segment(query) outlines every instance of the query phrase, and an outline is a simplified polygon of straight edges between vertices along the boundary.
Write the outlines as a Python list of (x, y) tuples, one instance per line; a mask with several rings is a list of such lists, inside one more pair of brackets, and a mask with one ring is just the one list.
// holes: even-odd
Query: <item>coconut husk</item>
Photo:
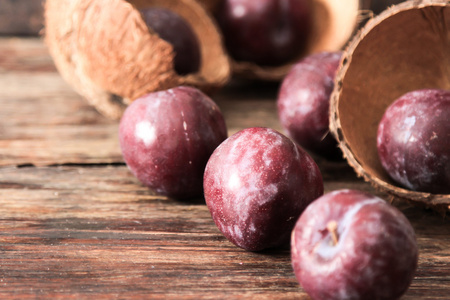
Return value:
[(380, 190), (388, 193), (395, 199), (405, 200), (443, 212), (450, 210), (450, 195), (434, 194), (411, 191), (401, 187), (392, 181), (381, 165), (377, 152), (376, 139), (378, 125), (387, 107), (400, 96), (409, 91), (426, 88), (450, 89), (450, 0), (418, 0), (408, 1), (391, 7), (369, 21), (352, 40), (343, 55), (342, 61), (336, 77), (335, 87), (330, 102), (330, 129), (336, 138), (348, 162), (357, 173)]
[[(194, 0), (146, 0), (136, 1), (114, 0), (47, 0), (45, 7), (45, 39), (59, 72), (72, 86), (103, 114), (114, 119), (120, 118), (128, 103), (147, 93), (182, 85), (194, 86), (208, 93), (223, 86), (230, 77), (230, 64), (222, 45), (222, 40), (217, 28), (205, 9)], [(173, 66), (174, 54), (172, 46), (161, 38), (146, 25), (138, 9), (152, 6), (164, 7), (177, 13), (188, 21), (199, 38), (202, 63), (199, 72), (182, 76), (176, 73)]]

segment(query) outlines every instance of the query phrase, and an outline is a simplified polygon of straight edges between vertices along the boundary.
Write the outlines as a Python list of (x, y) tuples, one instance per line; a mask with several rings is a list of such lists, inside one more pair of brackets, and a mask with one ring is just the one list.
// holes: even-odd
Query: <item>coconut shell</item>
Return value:
[[(117, 0), (47, 0), (45, 7), (45, 39), (59, 72), (73, 87), (103, 114), (114, 119), (120, 118), (128, 103), (147, 93), (182, 85), (194, 86), (206, 92), (210, 92), (221, 87), (228, 81), (231, 72), (229, 60), (223, 48), (221, 36), (215, 24), (202, 5), (193, 0), (137, 0), (133, 1)], [(148, 28), (138, 9), (153, 6), (164, 7), (175, 12), (187, 20), (199, 38), (202, 62), (199, 72), (182, 76), (176, 73), (173, 66), (174, 56), (173, 47)]]
[(387, 107), (399, 97), (409, 91), (426, 88), (450, 89), (450, 1), (438, 0), (417, 0), (402, 3), (391, 7), (369, 21), (352, 40), (343, 55), (341, 66), (337, 73), (335, 86), (330, 103), (330, 129), (338, 141), (346, 159), (356, 172), (380, 190), (388, 193), (395, 199), (402, 199), (441, 211), (450, 210), (450, 195), (424, 193), (412, 191), (401, 187), (391, 180), (383, 168), (378, 157), (376, 141), (378, 125)]
[(314, 53), (324, 51), (334, 51), (341, 50), (355, 32), (359, 19), (359, 10), (360, 0), (311, 0), (312, 14), (312, 29), (305, 51), (299, 54), (289, 62), (280, 66), (261, 66), (251, 62), (239, 61), (232, 60), (232, 65), (233, 73), (239, 77), (251, 79), (259, 79), (271, 81), (279, 81), (283, 79), (291, 68), (293, 64), (297, 62), (305, 56)]

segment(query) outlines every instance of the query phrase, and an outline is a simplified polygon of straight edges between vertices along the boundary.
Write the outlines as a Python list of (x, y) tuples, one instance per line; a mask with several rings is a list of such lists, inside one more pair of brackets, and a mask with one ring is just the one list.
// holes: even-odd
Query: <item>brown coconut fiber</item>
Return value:
[(376, 138), (378, 126), (384, 112), (391, 103), (406, 92), (426, 88), (450, 89), (450, 1), (438, 0), (422, 0), (420, 1), (408, 1), (392, 7), (369, 21), (353, 39), (344, 53), (342, 64), (337, 74), (335, 87), (330, 104), (330, 129), (336, 138), (348, 162), (355, 170), (358, 175), (362, 176), (380, 190), (388, 193), (395, 199), (401, 199), (443, 212), (450, 210), (450, 195), (415, 192), (401, 187), (392, 181), (382, 167), (377, 154)]
[[(170, 88), (181, 85), (189, 85), (194, 86), (208, 93), (221, 87), (227, 83), (231, 72), (229, 60), (224, 50), (221, 36), (214, 22), (202, 5), (193, 0), (149, 0), (145, 1), (105, 0), (47, 0), (45, 6), (45, 39), (59, 72), (73, 87), (103, 114), (114, 119), (120, 118), (128, 103), (147, 93)], [(172, 46), (147, 27), (138, 9), (152, 6), (158, 6), (170, 9), (185, 18), (198, 36), (201, 50), (201, 66), (199, 72), (182, 76), (175, 73), (173, 65), (174, 55)]]

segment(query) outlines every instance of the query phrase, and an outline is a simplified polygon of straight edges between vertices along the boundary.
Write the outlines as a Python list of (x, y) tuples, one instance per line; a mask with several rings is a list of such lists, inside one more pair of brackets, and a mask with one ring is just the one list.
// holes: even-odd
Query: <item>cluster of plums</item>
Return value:
[[(228, 137), (225, 121), (220, 109), (211, 98), (193, 87), (182, 86), (149, 94), (131, 103), (121, 119), (119, 133), (120, 144), (124, 160), (133, 174), (144, 184), (160, 194), (179, 199), (187, 199), (204, 196), (214, 222), (228, 240), (245, 250), (254, 251), (290, 245), (293, 269), (300, 284), (313, 299), (396, 299), (406, 291), (412, 280), (417, 267), (418, 253), (414, 230), (405, 216), (397, 209), (378, 197), (357, 190), (340, 190), (325, 194), (320, 170), (310, 153), (332, 160), (341, 159), (342, 155), (329, 131), (328, 120), (329, 100), (341, 56), (339, 52), (324, 52), (305, 57), (296, 64), (282, 82), (277, 99), (278, 115), (286, 135), (272, 129), (259, 127), (246, 128)], [(381, 163), (393, 179), (407, 188), (435, 193), (450, 193), (450, 121), (450, 92), (439, 90), (420, 90), (406, 94), (390, 106), (380, 123), (377, 140)], [(266, 1), (237, 1), (228, 1), (222, 24), (233, 17), (242, 17), (247, 10), (259, 8), (266, 14), (277, 9), (284, 11), (284, 6), (269, 6), (268, 12), (261, 8)], [(296, 11), (300, 11), (301, 1), (278, 1)], [(190, 72), (198, 67), (196, 61), (194, 66), (187, 66), (181, 72)], [(259, 62), (265, 61), (262, 54), (254, 57)], [(235, 51), (247, 60), (245, 51)], [(246, 35), (257, 35), (250, 28)], [(249, 45), (259, 49), (269, 46)]]
[[(180, 199), (186, 199), (204, 196), (214, 222), (227, 239), (236, 245), (249, 251), (258, 251), (269, 248), (291, 245), (292, 264), (298, 281), (313, 299), (395, 299), (404, 293), (412, 281), (417, 265), (418, 251), (413, 228), (401, 212), (380, 198), (355, 190), (340, 190), (325, 194), (319, 167), (307, 150), (335, 159), (337, 146), (328, 137), (327, 101), (333, 85), (333, 77), (341, 53), (321, 53), (307, 57), (299, 62), (281, 85), (278, 100), (279, 115), (288, 136), (269, 128), (254, 127), (244, 129), (228, 137), (224, 118), (219, 108), (210, 97), (195, 88), (184, 86), (149, 94), (135, 101), (127, 108), (120, 122), (119, 138), (124, 159), (132, 173), (143, 183), (161, 194)], [(424, 93), (436, 97), (449, 105), (448, 92), (429, 91)], [(444, 115), (442, 104), (438, 101), (430, 109), (436, 115)], [(442, 134), (448, 134), (432, 127), (430, 144)], [(415, 123), (410, 115), (407, 121), (393, 121), (394, 125), (408, 124), (410, 129)], [(415, 135), (406, 133), (409, 139)]]

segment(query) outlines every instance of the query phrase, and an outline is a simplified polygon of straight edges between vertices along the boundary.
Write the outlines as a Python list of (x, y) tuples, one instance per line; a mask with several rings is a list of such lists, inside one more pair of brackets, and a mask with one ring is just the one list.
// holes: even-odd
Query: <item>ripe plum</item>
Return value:
[(299, 61), (291, 70), (284, 79), (280, 88), (277, 103), (279, 119), (283, 127), (291, 138), (307, 150), (333, 160), (342, 158), (342, 154), (338, 146), (336, 141), (329, 131), (329, 115), (330, 97), (334, 87), (334, 77), (339, 65), (340, 59), (342, 54), (339, 52), (321, 52), (309, 56)]
[(153, 189), (158, 193), (180, 199), (189, 198), (202, 195), (203, 172), (208, 159), (214, 150), (227, 136), (225, 121), (217, 105), (208, 97), (196, 88), (180, 86), (169, 90), (152, 93), (142, 97), (131, 103), (124, 113), (120, 122), (119, 131), (119, 139), (123, 157), (131, 172), (145, 185)]
[(159, 35), (159, 37), (168, 42), (172, 45), (175, 53), (174, 64), (174, 69), (178, 74), (183, 75), (196, 72), (199, 70), (201, 62), (201, 56), (199, 40), (192, 28), (187, 21), (177, 14), (167, 9), (154, 7), (141, 9), (141, 13), (148, 27), (149, 27)]
[(265, 128), (248, 128), (238, 132), (223, 142), (214, 152), (209, 160), (205, 170), (204, 181), (204, 192), (206, 203), (217, 226), (229, 241), (242, 248), (251, 251), (257, 251), (273, 247), (288, 245), (291, 232), (296, 220), (307, 205), (323, 194), (323, 186), (322, 177), (318, 167), (312, 158), (302, 149), (288, 138), (273, 129)]
[(440, 194), (450, 194), (450, 91), (433, 89), (425, 89), (408, 92), (392, 103), (385, 112), (380, 122), (377, 135), (377, 145), (379, 157), (382, 165), (393, 180), (410, 190)]
[(314, 299), (338, 300), (345, 299), (359, 299), (363, 300), (378, 299), (398, 299), (408, 288), (413, 278), (418, 262), (418, 249), (413, 228), (406, 217), (397, 209), (383, 200), (370, 194), (354, 190), (338, 190), (324, 195), (308, 206), (298, 220), (292, 233), (291, 252), (292, 263), (295, 274), (303, 289)]
[(226, 46), (231, 56), (238, 61), (243, 61), (252, 62), (261, 65), (280, 65), (289, 61), (296, 57), (304, 51), (311, 28), (311, 8), (308, 0), (224, 0), (218, 10), (216, 17), (219, 25), (224, 36)]

